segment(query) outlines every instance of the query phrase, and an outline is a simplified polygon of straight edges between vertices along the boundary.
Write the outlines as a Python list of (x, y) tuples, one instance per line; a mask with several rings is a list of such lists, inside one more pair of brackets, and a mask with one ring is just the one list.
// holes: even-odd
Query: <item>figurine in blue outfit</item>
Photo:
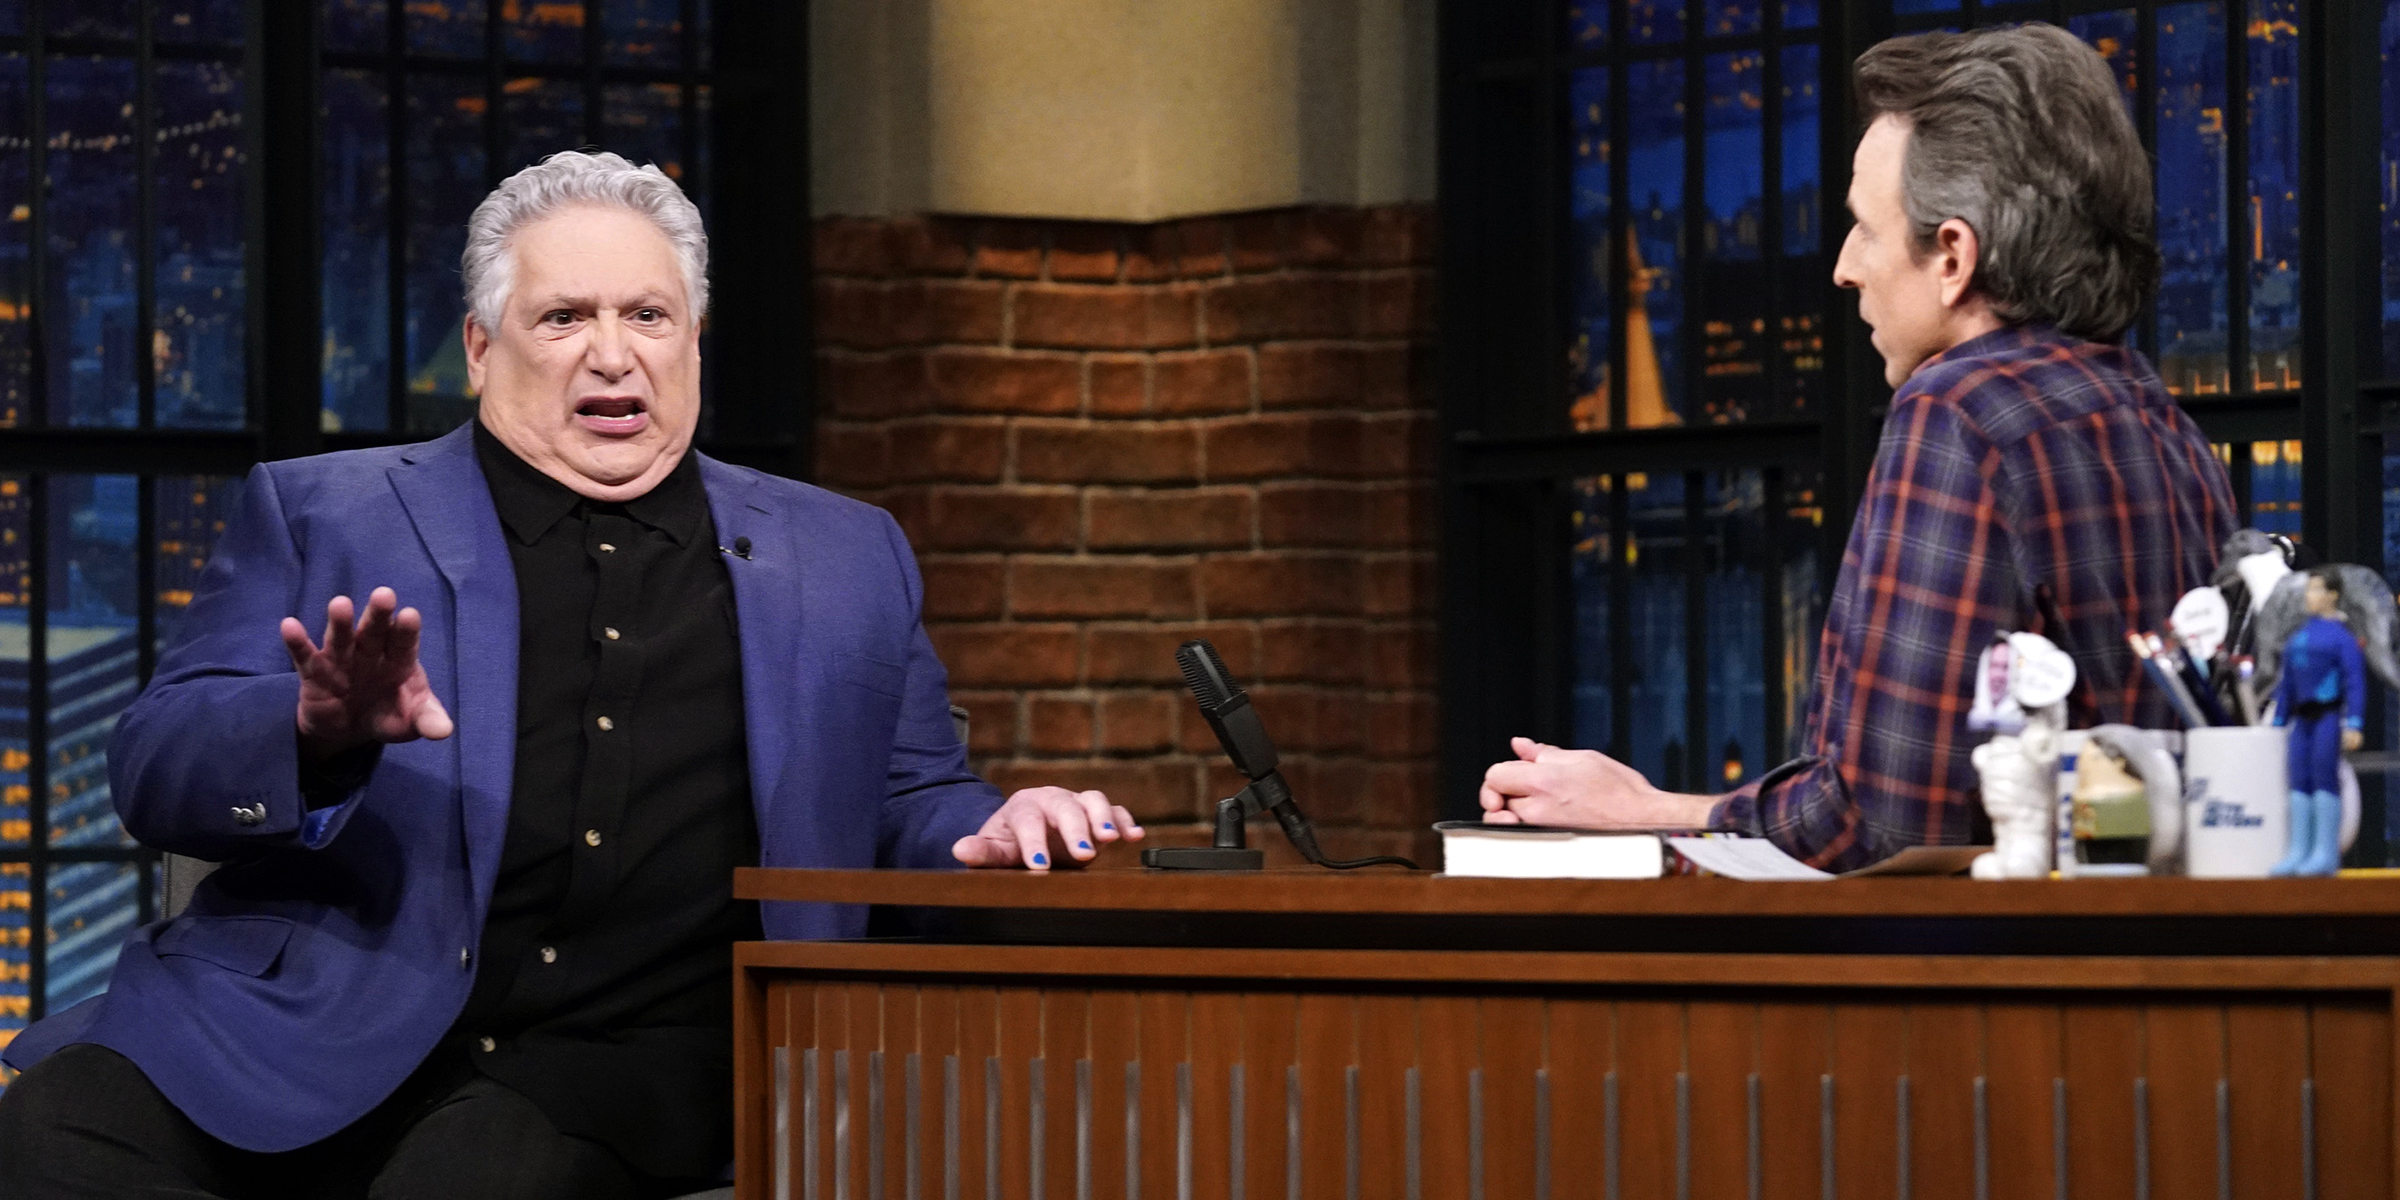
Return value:
[(2358, 750), (2362, 742), (2366, 689), (2363, 653), (2359, 640), (2341, 618), (2342, 582), (2337, 573), (2321, 567), (2308, 572), (2302, 598), (2309, 619), (2284, 643), (2282, 670), (2275, 693), (2276, 723), (2290, 727), (2287, 766), (2290, 793), (2289, 850), (2269, 872), (2274, 876), (2321, 876), (2334, 874), (2339, 862), (2341, 809), (2339, 767), (2342, 753)]

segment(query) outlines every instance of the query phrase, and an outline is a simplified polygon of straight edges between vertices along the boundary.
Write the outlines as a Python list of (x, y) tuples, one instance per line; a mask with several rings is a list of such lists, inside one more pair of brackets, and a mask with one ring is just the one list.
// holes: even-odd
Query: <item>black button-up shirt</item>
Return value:
[(761, 937), (757, 905), (730, 897), (732, 869), (758, 863), (733, 598), (695, 460), (689, 454), (651, 493), (619, 505), (586, 500), (518, 458), (478, 422), (475, 446), (513, 557), (520, 607), (518, 727), (509, 823), (474, 987), (447, 1048), (534, 1101), (562, 1131), (603, 1141), (638, 1169), (660, 1177), (708, 1177), (731, 1158), (731, 943)]

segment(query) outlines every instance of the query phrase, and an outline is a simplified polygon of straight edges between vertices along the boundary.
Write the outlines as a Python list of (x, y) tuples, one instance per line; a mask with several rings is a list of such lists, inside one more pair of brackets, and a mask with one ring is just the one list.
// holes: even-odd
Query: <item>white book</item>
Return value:
[(1443, 836), (1444, 874), (1451, 877), (1610, 879), (1651, 879), (1673, 874), (1702, 874), (1750, 881), (1817, 881), (1880, 875), (1948, 875), (1964, 871), (1975, 856), (1991, 849), (1987, 846), (1915, 846), (1868, 867), (1838, 875), (1801, 863), (1767, 840), (1721, 833), (1702, 835), (1689, 831), (1626, 831), (1452, 821), (1433, 826)]
[(1656, 832), (1590, 830), (1528, 825), (1501, 825), (1454, 821), (1435, 824), (1443, 839), (1444, 874), (1453, 877), (1615, 879), (1654, 879), (1668, 873), (1668, 853), (1664, 836)]

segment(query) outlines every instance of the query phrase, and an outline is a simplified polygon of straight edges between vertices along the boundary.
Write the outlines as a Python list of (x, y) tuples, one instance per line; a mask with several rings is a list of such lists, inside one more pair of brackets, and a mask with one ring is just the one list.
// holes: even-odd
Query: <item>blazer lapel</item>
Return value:
[(732, 547), (746, 537), (752, 546), (749, 559), (727, 554), (724, 563), (732, 581), (740, 643), (746, 728), (753, 792), (767, 865), (774, 865), (774, 840), (766, 835), (776, 826), (776, 804), (783, 766), (790, 749), (795, 699), (808, 682), (796, 677), (801, 663), (798, 649), (805, 616), (801, 606), (802, 578), (796, 550), (759, 479), (746, 471), (700, 456), (701, 473), (720, 547)]
[(459, 766), (469, 866), (479, 906), (487, 901), (503, 847), (513, 775), (519, 641), (519, 604), (514, 570), (487, 484), (475, 460), (470, 425), (409, 452), (403, 466), (390, 469), (388, 475), (427, 553), (450, 585), (453, 599), (451, 629), (437, 629), (429, 620), (420, 654), (430, 658), (446, 643), (456, 695), (445, 698), (457, 725), (453, 737)]

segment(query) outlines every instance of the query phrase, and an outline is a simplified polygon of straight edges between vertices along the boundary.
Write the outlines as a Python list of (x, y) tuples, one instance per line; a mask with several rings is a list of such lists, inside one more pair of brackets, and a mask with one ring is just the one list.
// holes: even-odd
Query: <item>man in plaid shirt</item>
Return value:
[(2072, 652), (2081, 678), (2069, 702), (2073, 724), (2167, 725), (2168, 709), (2127, 649), (2125, 631), (2160, 627), (2182, 593), (2206, 582), (2236, 519), (2229, 482), (2207, 439), (2173, 401), (2148, 362), (2121, 340), (2158, 278), (2148, 163), (2105, 60), (2071, 35), (2044, 24), (1892, 39), (1860, 56), (1854, 78), (1867, 128), (1856, 152), (1849, 205), (1854, 220), (1833, 277), (1854, 290), (1895, 394), (1828, 611), (1803, 756), (1728, 796), (1667, 794), (1602, 754), (1514, 739), (1518, 759), (1490, 767), (1481, 797), (1488, 821), (1594, 826), (1709, 827), (1766, 836), (1794, 856), (1829, 870), (1856, 869), (1914, 845), (1987, 841), (1967, 718), (1975, 658), (1999, 631), (2037, 631)]

